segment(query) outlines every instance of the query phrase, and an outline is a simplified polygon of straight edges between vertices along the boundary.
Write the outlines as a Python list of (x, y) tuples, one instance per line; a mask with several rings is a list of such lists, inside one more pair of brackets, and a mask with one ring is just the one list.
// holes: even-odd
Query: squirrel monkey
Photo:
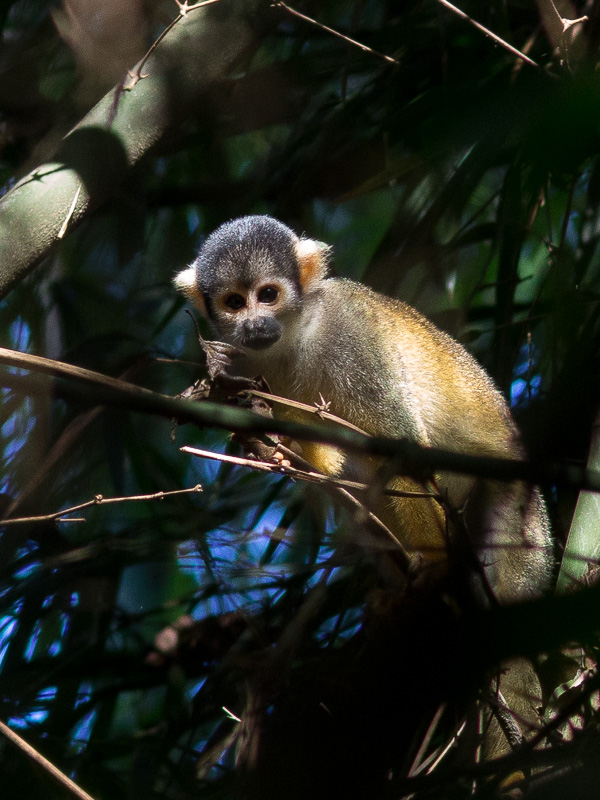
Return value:
[[(462, 346), (405, 303), (382, 296), (351, 280), (327, 277), (328, 246), (300, 236), (269, 216), (248, 216), (224, 224), (208, 237), (194, 263), (175, 278), (175, 285), (202, 312), (219, 338), (238, 347), (246, 356), (241, 369), (247, 377), (263, 374), (274, 393), (312, 405), (322, 395), (330, 404), (331, 412), (376, 436), (406, 437), (419, 443), (464, 453), (505, 458), (522, 458), (525, 452), (507, 404), (484, 370)], [(538, 489), (519, 482), (506, 483), (452, 474), (438, 474), (437, 485), (455, 508), (464, 509), (464, 523), (486, 579), (500, 604), (539, 596), (549, 586), (552, 554), (547, 513)], [(439, 503), (425, 498), (384, 497), (376, 511), (409, 553), (417, 553), (423, 562), (444, 560), (448, 551), (447, 523)], [(373, 481), (377, 466), (376, 460), (342, 453), (329, 445), (302, 443), (302, 455), (324, 473)], [(397, 477), (387, 484), (390, 488), (422, 491), (422, 484), (410, 478)]]

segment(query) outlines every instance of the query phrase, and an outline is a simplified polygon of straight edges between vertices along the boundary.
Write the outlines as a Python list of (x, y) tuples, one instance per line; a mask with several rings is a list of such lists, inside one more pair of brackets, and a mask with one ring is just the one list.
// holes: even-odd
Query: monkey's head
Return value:
[(278, 221), (268, 216), (248, 216), (233, 220), (221, 226), (207, 238), (193, 264), (175, 277), (175, 285), (200, 310), (220, 338), (237, 346), (255, 351), (267, 349), (281, 339), (290, 323), (299, 313), (307, 294), (314, 293), (326, 273), (328, 247), (312, 240), (299, 238), (293, 231)]

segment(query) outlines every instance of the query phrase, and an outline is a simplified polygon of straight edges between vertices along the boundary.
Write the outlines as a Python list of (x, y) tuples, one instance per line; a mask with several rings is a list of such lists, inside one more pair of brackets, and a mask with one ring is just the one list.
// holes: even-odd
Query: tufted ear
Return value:
[(300, 284), (304, 290), (325, 277), (327, 273), (329, 255), (331, 251), (330, 247), (320, 242), (309, 239), (299, 239), (296, 244), (295, 249), (299, 267)]
[(207, 317), (207, 311), (205, 302), (201, 292), (199, 291), (196, 278), (196, 270), (194, 266), (191, 266), (186, 269), (178, 273), (173, 280), (173, 282), (177, 290), (184, 294), (187, 300), (194, 304), (202, 314), (203, 316)]

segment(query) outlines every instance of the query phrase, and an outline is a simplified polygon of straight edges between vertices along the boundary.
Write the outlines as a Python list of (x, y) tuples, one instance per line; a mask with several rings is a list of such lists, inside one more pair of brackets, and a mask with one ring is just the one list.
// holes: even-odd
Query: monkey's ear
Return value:
[(331, 248), (325, 244), (309, 239), (299, 239), (296, 245), (296, 255), (299, 267), (300, 284), (305, 291), (312, 284), (324, 278), (327, 274), (328, 260), (331, 250)]
[(199, 290), (197, 284), (195, 267), (191, 266), (177, 274), (173, 280), (173, 282), (177, 290), (183, 293), (187, 300), (194, 304), (205, 318), (207, 313), (205, 302), (201, 292)]

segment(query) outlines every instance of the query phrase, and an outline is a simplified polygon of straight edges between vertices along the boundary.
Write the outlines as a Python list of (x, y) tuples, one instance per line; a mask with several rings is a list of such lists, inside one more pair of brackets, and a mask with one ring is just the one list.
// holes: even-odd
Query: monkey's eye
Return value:
[(236, 293), (234, 293), (227, 296), (224, 302), (227, 307), (232, 310), (238, 310), (244, 307), (246, 304), (245, 298), (241, 295)]
[(257, 298), (259, 303), (266, 304), (270, 304), (274, 302), (277, 298), (279, 294), (279, 290), (273, 286), (264, 286), (258, 293)]

